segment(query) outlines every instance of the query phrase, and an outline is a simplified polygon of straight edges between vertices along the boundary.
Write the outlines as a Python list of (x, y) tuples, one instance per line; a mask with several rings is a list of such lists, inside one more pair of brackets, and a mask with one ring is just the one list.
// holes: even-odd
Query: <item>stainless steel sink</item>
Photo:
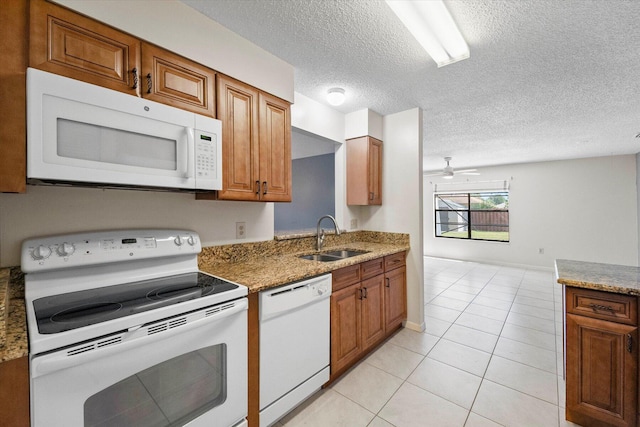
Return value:
[(316, 254), (312, 254), (299, 256), (299, 258), (303, 259), (316, 261), (323, 262), (332, 262), (368, 253), (368, 251), (342, 250), (337, 250), (335, 251), (328, 251)]
[(309, 255), (304, 255), (299, 257), (299, 258), (309, 260), (324, 262), (338, 261), (339, 260), (343, 258), (322, 254), (311, 254)]
[(323, 252), (323, 254), (338, 257), (343, 259), (344, 258), (348, 258), (368, 253), (368, 251), (346, 250), (338, 250), (336, 251), (331, 251)]

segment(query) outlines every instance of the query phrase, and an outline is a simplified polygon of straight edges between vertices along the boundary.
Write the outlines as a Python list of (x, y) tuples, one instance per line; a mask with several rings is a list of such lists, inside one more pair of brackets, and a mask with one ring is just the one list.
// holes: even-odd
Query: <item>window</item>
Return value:
[(456, 193), (447, 194), (441, 193), (435, 195), (435, 233), (436, 237), (509, 242), (509, 193), (505, 191), (497, 191), (495, 192)]

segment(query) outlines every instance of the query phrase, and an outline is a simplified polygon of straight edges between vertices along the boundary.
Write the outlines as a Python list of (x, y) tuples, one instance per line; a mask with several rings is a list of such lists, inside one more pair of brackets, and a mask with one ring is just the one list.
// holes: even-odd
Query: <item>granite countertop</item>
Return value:
[(18, 268), (0, 268), (0, 362), (4, 362), (26, 356), (28, 355), (28, 348), (26, 319), (24, 299), (24, 277)]
[(559, 259), (555, 261), (556, 275), (558, 283), (569, 286), (591, 289), (615, 293), (640, 296), (640, 268), (631, 266), (566, 260)]
[(239, 250), (238, 245), (232, 245), (202, 249), (198, 268), (205, 272), (247, 286), (252, 293), (330, 272), (334, 270), (400, 252), (409, 250), (409, 235), (392, 233), (356, 232), (343, 234), (339, 236), (328, 236), (322, 251), (349, 249), (354, 250), (367, 251), (368, 253), (341, 260), (329, 262), (312, 261), (298, 258), (302, 255), (318, 252), (314, 249), (315, 237), (245, 244), (243, 250)]

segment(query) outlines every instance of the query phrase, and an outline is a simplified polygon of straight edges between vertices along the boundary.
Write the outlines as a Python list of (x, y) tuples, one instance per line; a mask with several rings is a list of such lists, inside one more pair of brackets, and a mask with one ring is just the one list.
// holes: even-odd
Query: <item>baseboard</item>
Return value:
[(411, 330), (418, 332), (423, 332), (426, 328), (426, 326), (424, 322), (423, 322), (419, 324), (413, 322), (407, 321), (406, 320), (404, 327)]

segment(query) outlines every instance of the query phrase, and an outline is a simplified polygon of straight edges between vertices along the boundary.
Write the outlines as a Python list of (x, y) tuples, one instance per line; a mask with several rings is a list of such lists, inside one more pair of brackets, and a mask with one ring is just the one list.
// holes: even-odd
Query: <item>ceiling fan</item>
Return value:
[(450, 166), (450, 162), (452, 159), (452, 157), (444, 157), (446, 164), (442, 171), (437, 173), (425, 175), (426, 176), (441, 176), (446, 179), (453, 179), (454, 174), (469, 175), (481, 175), (477, 172), (477, 169), (469, 169), (454, 171), (453, 167)]

